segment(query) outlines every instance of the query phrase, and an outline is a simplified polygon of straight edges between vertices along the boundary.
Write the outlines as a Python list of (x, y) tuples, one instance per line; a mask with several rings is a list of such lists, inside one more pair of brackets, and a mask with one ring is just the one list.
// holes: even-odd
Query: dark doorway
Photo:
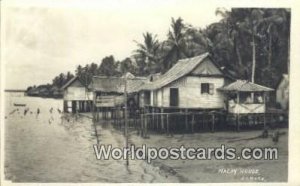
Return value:
[(179, 93), (178, 88), (170, 88), (170, 106), (179, 106)]
[(72, 101), (72, 113), (76, 113), (76, 108), (77, 110), (76, 106), (77, 108), (76, 101)]
[(150, 91), (144, 91), (144, 104), (146, 105), (150, 105), (151, 101), (151, 95)]

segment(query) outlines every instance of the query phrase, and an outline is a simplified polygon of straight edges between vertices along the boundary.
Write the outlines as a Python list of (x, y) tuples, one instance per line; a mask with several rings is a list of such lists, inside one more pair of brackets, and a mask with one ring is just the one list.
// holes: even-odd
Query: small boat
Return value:
[(15, 103), (14, 102), (14, 106), (23, 107), (27, 106), (25, 105), (27, 104)]

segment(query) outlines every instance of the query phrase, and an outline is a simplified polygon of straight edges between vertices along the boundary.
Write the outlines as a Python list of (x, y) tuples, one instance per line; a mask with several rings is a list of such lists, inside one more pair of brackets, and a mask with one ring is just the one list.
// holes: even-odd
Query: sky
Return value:
[(134, 40), (142, 42), (142, 34), (147, 31), (157, 35), (158, 40), (164, 40), (170, 27), (172, 17), (177, 18), (182, 17), (185, 23), (192, 24), (193, 26), (203, 28), (208, 25), (221, 19), (220, 16), (215, 15), (216, 5), (209, 3), (204, 4), (197, 0), (165, 0), (161, 1), (157, 0), (111, 0), (93, 1), (65, 0), (38, 1), (28, 2), (11, 0), (6, 2), (2, 7), (1, 14), (1, 27), (2, 63), (4, 64), (5, 78), (5, 89), (24, 89), (31, 85), (37, 85), (47, 83), (51, 83), (53, 78), (60, 73), (70, 71), (74, 73), (76, 66), (94, 62), (100, 64), (102, 58), (109, 55), (113, 55), (117, 60), (121, 60), (132, 55), (132, 51), (137, 48)]

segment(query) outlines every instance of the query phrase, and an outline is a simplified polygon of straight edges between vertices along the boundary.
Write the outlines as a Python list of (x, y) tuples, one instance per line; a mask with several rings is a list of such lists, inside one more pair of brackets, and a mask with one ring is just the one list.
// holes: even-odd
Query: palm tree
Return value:
[(157, 70), (157, 64), (159, 61), (158, 51), (160, 46), (159, 42), (156, 37), (156, 35), (152, 35), (151, 33), (147, 32), (143, 34), (143, 43), (138, 43), (140, 42), (135, 41), (138, 47), (138, 49), (134, 51), (135, 53), (135, 58), (139, 64), (140, 67), (142, 67), (141, 71), (153, 73)]
[(176, 61), (185, 57), (189, 57), (188, 53), (187, 55), (186, 27), (183, 22), (183, 19), (179, 17), (179, 18), (175, 20), (176, 19), (172, 18), (171, 26), (171, 30), (168, 32), (168, 36), (167, 40), (163, 43), (163, 47), (166, 53), (164, 57), (163, 62), (165, 66), (165, 70), (169, 69), (173, 64)]
[[(266, 77), (263, 81), (263, 83), (269, 86), (275, 86), (277, 78), (276, 77), (278, 73), (286, 73), (284, 65), (278, 72), (277, 66), (279, 61), (287, 61), (287, 64), (289, 63), (289, 40), (290, 22), (289, 11), (285, 9), (267, 9), (263, 11), (265, 12), (263, 21), (259, 27), (258, 33), (261, 37), (261, 44), (265, 55), (267, 60), (265, 60), (266, 62), (262, 68), (260, 68), (262, 74)], [(281, 48), (279, 52), (275, 51), (279, 49), (277, 48)], [(287, 65), (287, 72), (288, 71), (289, 65)], [(286, 54), (287, 58), (284, 58)]]
[(269, 15), (264, 25), (265, 29), (264, 30), (262, 29), (264, 33), (268, 38), (268, 67), (270, 67), (272, 63), (272, 56), (273, 54), (272, 49), (273, 42), (279, 39), (280, 41), (282, 35), (286, 36), (282, 38), (287, 38), (289, 44), (289, 37), (288, 37), (290, 29), (288, 28), (290, 27), (289, 12), (285, 9), (271, 9), (268, 13)]
[[(219, 30), (221, 35), (219, 38), (222, 40), (226, 40), (225, 42), (226, 46), (225, 46), (227, 50), (232, 53), (234, 52), (236, 56), (236, 62), (234, 66), (235, 71), (240, 75), (238, 76), (244, 76), (247, 71), (247, 67), (248, 66), (243, 63), (243, 56), (241, 51), (242, 45), (242, 44), (246, 42), (246, 38), (242, 36), (244, 36), (240, 27), (240, 22), (242, 21), (238, 19), (242, 16), (238, 15), (235, 11), (232, 12), (225, 9), (217, 9), (215, 13), (217, 14), (215, 15), (220, 15), (223, 17), (220, 22), (219, 21), (220, 26)], [(230, 51), (231, 48), (233, 52)]]
[(66, 74), (60, 73), (58, 77), (58, 87), (62, 87), (64, 85), (65, 79), (66, 78), (65, 75)]
[(191, 57), (202, 54), (205, 52), (212, 52), (213, 48), (214, 47), (212, 42), (208, 36), (206, 30), (198, 29), (197, 29), (193, 27), (188, 27), (186, 33), (186, 44), (188, 55)]
[[(232, 12), (237, 19), (238, 29), (244, 34), (250, 36), (251, 40), (252, 56), (252, 58), (251, 81), (254, 82), (255, 81), (256, 59), (256, 55), (257, 45), (258, 41), (263, 39), (265, 36), (261, 34), (261, 30), (265, 28), (267, 28), (268, 32), (272, 32), (271, 30), (273, 26), (274, 23), (278, 21), (278, 19), (282, 19), (280, 17), (273, 15), (267, 15), (265, 10), (263, 9), (254, 8), (252, 9), (233, 9)], [(269, 38), (269, 63), (271, 63), (271, 58), (272, 54), (271, 47), (271, 41), (272, 37), (270, 34), (269, 37), (271, 36), (271, 38)]]
[(66, 77), (67, 81), (68, 81), (74, 77), (74, 75), (69, 71), (68, 70)]
[(102, 75), (109, 76), (117, 75), (118, 73), (116, 67), (117, 61), (116, 63), (115, 59), (113, 55), (109, 55), (111, 56), (107, 56), (103, 58), (101, 63), (98, 68), (97, 73), (98, 74)]
[(80, 65), (78, 65), (75, 71), (76, 76), (81, 76), (81, 75), (83, 71), (83, 67)]

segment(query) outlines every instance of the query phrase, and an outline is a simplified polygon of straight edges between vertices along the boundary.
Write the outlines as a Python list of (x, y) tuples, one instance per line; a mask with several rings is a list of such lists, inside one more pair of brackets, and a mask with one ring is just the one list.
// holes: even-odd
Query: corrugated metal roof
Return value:
[(210, 53), (204, 53), (204, 54), (191, 58), (184, 59), (180, 60), (170, 69), (164, 74), (162, 75), (156, 80), (152, 82), (146, 84), (141, 87), (140, 86), (140, 90), (151, 90), (160, 88), (184, 76), (191, 72), (194, 68), (204, 60), (209, 54)]
[[(98, 91), (110, 93), (114, 92), (115, 93), (124, 93), (125, 87), (125, 79), (120, 77), (116, 77), (98, 76), (94, 76), (92, 80), (92, 82), (89, 87), (96, 91)], [(140, 86), (144, 84), (144, 83), (148, 81), (148, 79), (143, 77), (133, 77), (135, 78), (127, 79), (127, 92), (130, 93), (136, 92), (138, 91)]]
[(273, 91), (274, 89), (260, 85), (244, 80), (238, 80), (234, 82), (221, 88), (219, 88), (219, 90), (226, 91), (230, 91), (247, 92), (260, 92), (269, 91)]

